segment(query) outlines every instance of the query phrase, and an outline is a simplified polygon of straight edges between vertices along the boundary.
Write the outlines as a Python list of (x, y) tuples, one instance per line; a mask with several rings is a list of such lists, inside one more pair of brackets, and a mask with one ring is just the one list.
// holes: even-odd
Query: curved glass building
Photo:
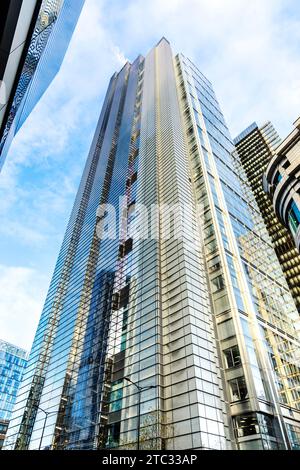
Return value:
[(295, 449), (300, 447), (300, 397), (299, 336), (294, 323), (299, 317), (258, 208), (238, 158), (232, 155), (234, 146), (210, 82), (189, 59), (181, 54), (174, 56), (168, 41), (164, 37), (148, 54), (126, 64), (111, 79), (36, 334), (5, 442), (5, 449), (227, 449)]
[(294, 239), (298, 252), (300, 251), (300, 117), (294, 124), (295, 128), (291, 134), (286, 138), (276, 150), (276, 155), (273, 157), (265, 171), (264, 182), (265, 191), (268, 192), (273, 201), (273, 205), (277, 215), (286, 227), (288, 227)]
[(58, 72), (64, 57), (83, 6), (85, 0), (17, 0), (13, 2), (5, 2), (10, 5), (3, 13), (0, 23), (0, 56), (3, 61), (0, 68), (0, 171), (3, 165), (12, 140), (30, 113), (50, 84)]

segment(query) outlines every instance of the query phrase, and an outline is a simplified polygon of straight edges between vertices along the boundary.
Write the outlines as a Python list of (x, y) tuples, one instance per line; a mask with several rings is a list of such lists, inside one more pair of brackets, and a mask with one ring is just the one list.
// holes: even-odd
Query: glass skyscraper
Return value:
[(0, 98), (0, 171), (3, 165), (13, 138), (25, 121), (30, 113), (50, 84), (59, 70), (76, 25), (85, 0), (19, 0), (11, 3), (0, 23), (0, 30), (3, 22), (4, 29), (0, 33), (1, 58), (2, 58), (4, 45), (6, 54), (5, 69), (0, 68), (0, 78), (4, 83), (7, 96), (5, 98), (3, 103)]
[(140, 56), (111, 78), (95, 134), (41, 317), (5, 443), (6, 449), (77, 449), (126, 448), (167, 449), (291, 449), (300, 447), (300, 399), (299, 336), (295, 324), (299, 317), (261, 216), (238, 157), (231, 155), (234, 147), (211, 84), (191, 61), (180, 53), (174, 57), (169, 42), (164, 38), (144, 57)]
[(2, 447), (5, 435), (12, 412), (14, 404), (16, 399), (18, 388), (20, 384), (23, 372), (27, 362), (27, 353), (25, 350), (4, 341), (0, 339), (0, 449)]

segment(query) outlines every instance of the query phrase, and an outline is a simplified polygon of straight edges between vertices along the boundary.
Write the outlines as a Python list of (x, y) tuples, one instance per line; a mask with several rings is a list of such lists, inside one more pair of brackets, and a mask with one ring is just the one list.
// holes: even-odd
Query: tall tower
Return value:
[(296, 248), (295, 243), (289, 230), (284, 226), (275, 213), (271, 199), (265, 192), (263, 186), (263, 174), (272, 159), (274, 158), (280, 139), (276, 131), (270, 121), (260, 127), (255, 123), (252, 124), (234, 139), (234, 143), (254, 196), (262, 216), (284, 274), (297, 308), (300, 313), (300, 256)]
[(294, 322), (298, 315), (274, 251), (237, 157), (232, 156), (233, 145), (211, 85), (196, 67), (182, 55), (173, 56), (169, 42), (164, 37), (145, 57), (139, 56), (132, 64), (128, 63), (111, 79), (79, 189), (44, 307), (6, 441), (5, 448), (28, 449), (87, 449), (110, 448), (183, 449), (271, 449), (296, 447), (300, 420), (299, 369), (295, 353), (300, 345)]

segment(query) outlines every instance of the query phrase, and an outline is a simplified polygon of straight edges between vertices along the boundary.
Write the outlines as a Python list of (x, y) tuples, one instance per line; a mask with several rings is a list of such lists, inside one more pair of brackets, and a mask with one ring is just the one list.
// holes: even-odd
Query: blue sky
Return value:
[(0, 178), (0, 337), (26, 348), (30, 348), (62, 240), (109, 79), (115, 70), (119, 70), (126, 59), (132, 60), (140, 53), (145, 54), (163, 35), (168, 38), (175, 52), (182, 52), (193, 60), (212, 82), (233, 137), (255, 120), (260, 124), (267, 120), (271, 120), (283, 138), (292, 128), (292, 124), (300, 114), (300, 3), (294, 0), (144, 0), (121, 1), (87, 0), (59, 73), (18, 134), (11, 148)]

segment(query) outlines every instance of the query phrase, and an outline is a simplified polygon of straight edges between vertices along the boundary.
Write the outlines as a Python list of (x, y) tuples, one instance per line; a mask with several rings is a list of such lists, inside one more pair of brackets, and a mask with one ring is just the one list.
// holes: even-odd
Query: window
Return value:
[(216, 256), (207, 262), (208, 265), (209, 273), (212, 273), (219, 270), (221, 267), (220, 260), (219, 256)]
[(232, 401), (237, 401), (244, 400), (248, 398), (248, 393), (244, 376), (242, 376), (237, 378), (230, 381), (229, 380), (229, 384), (231, 395)]
[(259, 432), (259, 428), (256, 414), (254, 413), (250, 413), (252, 414), (237, 416), (233, 418), (234, 422), (234, 426), (236, 437), (243, 437), (251, 435), (258, 434)]
[(127, 306), (129, 302), (129, 291), (130, 287), (128, 283), (126, 286), (122, 288), (119, 292), (115, 292), (113, 295), (112, 304), (112, 309), (114, 310), (118, 310), (122, 308)]
[(227, 294), (224, 295), (220, 296), (219, 295), (217, 299), (215, 294), (214, 297), (214, 306), (215, 314), (217, 315), (226, 311), (230, 309), (229, 299), (228, 298)]
[(223, 322), (218, 325), (218, 330), (219, 336), (221, 340), (226, 339), (235, 335), (235, 332), (233, 323), (232, 319), (230, 319)]
[(210, 236), (214, 234), (214, 229), (213, 224), (209, 225), (204, 229), (204, 232), (205, 238), (209, 238)]
[(203, 215), (203, 223), (209, 223), (207, 222), (211, 221), (212, 218), (211, 211), (210, 210), (206, 211)]
[(287, 424), (287, 429), (289, 437), (292, 447), (293, 450), (300, 450), (300, 427), (289, 424)]
[(120, 411), (122, 407), (122, 400), (119, 400), (112, 402), (110, 405), (109, 411), (112, 412)]
[(297, 232), (298, 227), (300, 223), (300, 211), (297, 206), (294, 200), (291, 204), (290, 211), (289, 209), (288, 216), (288, 220), (289, 226), (291, 230), (294, 234)]
[(0, 433), (6, 434), (5, 433), (7, 432), (8, 424), (0, 423)]
[(105, 446), (106, 448), (110, 448), (118, 446), (119, 442), (120, 434), (120, 422), (116, 422), (116, 423), (110, 425), (108, 429), (108, 434), (107, 441)]
[(217, 250), (217, 243), (215, 239), (211, 240), (209, 243), (208, 242), (205, 246), (208, 252), (211, 253), (212, 253)]
[(223, 277), (224, 276), (220, 275), (211, 280), (212, 288), (212, 293), (213, 293), (220, 290), (224, 289), (225, 286)]
[(111, 402), (110, 405), (109, 411), (112, 412), (118, 411), (120, 410), (122, 406), (123, 388), (123, 382), (122, 380), (118, 380), (112, 384), (111, 389), (109, 400)]
[(128, 254), (132, 249), (133, 244), (133, 240), (132, 238), (128, 238), (124, 244), (120, 245), (119, 250), (119, 257), (122, 258)]
[(275, 186), (281, 181), (282, 177), (281, 173), (278, 171), (275, 176), (274, 179), (274, 184)]
[(282, 165), (282, 168), (286, 170), (290, 165), (291, 163), (287, 158), (286, 161), (283, 163), (282, 163), (281, 167)]
[(197, 125), (198, 134), (199, 136), (202, 148), (206, 149), (206, 144), (204, 138), (203, 130)]
[(276, 420), (272, 417), (262, 413), (257, 413), (258, 421), (261, 434), (265, 434), (269, 436), (276, 437), (277, 434), (276, 429), (278, 429), (278, 424)]
[(232, 347), (225, 350), (224, 349), (224, 353), (226, 361), (227, 368), (230, 368), (239, 366), (241, 363), (241, 359), (238, 346), (236, 345)]
[(276, 425), (276, 421), (274, 421), (274, 418), (262, 413), (250, 413), (246, 415), (237, 416), (233, 418), (236, 437), (243, 437), (251, 435), (260, 433), (266, 436), (276, 437), (276, 430), (275, 432)]

